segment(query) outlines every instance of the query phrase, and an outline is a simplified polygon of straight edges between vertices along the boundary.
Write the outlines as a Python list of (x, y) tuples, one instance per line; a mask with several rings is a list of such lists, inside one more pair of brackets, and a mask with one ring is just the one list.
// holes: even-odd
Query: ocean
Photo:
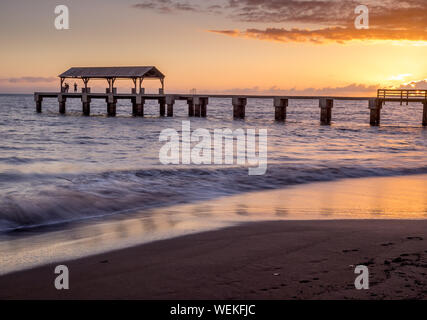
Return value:
[[(5, 271), (53, 260), (59, 256), (41, 252), (55, 241), (73, 241), (75, 249), (76, 228), (85, 229), (84, 236), (94, 241), (94, 230), (88, 231), (89, 226), (98, 225), (96, 236), (103, 238), (99, 226), (118, 222), (131, 224), (137, 219), (149, 220), (164, 217), (169, 223), (147, 223), (132, 235), (137, 238), (128, 242), (130, 235), (121, 229), (122, 246), (161, 238), (225, 226), (231, 217), (195, 221), (195, 216), (181, 209), (194, 210), (198, 219), (207, 216), (201, 204), (215, 202), (215, 211), (210, 205), (209, 216), (221, 211), (221, 200), (234, 196), (246, 197), (248, 204), (237, 214), (243, 222), (247, 211), (251, 212), (251, 194), (271, 192), (323, 182), (347, 179), (417, 175), (427, 174), (427, 130), (421, 126), (422, 104), (412, 103), (402, 106), (398, 103), (387, 103), (382, 110), (381, 127), (370, 127), (367, 101), (335, 101), (332, 126), (320, 126), (319, 121), (319, 108), (317, 100), (289, 100), (287, 123), (275, 123), (272, 100), (248, 100), (245, 120), (233, 121), (231, 101), (224, 99), (210, 99), (207, 109), (207, 118), (187, 118), (187, 104), (181, 100), (175, 104), (173, 118), (160, 118), (158, 104), (150, 101), (145, 104), (145, 118), (132, 118), (130, 102), (118, 102), (116, 118), (107, 118), (105, 101), (92, 100), (90, 117), (81, 116), (81, 101), (68, 99), (66, 115), (59, 115), (57, 99), (44, 99), (42, 114), (36, 114), (33, 95), (0, 95), (0, 251), (5, 258), (0, 261)], [(169, 128), (181, 131), (182, 121), (189, 121), (192, 129), (205, 128), (211, 132), (215, 129), (268, 129), (268, 168), (265, 175), (249, 176), (247, 166), (233, 165), (163, 165), (159, 160), (159, 151), (162, 145), (159, 139), (161, 131)], [(40, 240), (37, 250), (37, 258), (27, 258), (35, 254), (27, 248), (36, 239)], [(100, 245), (95, 241), (86, 254), (112, 248)], [(426, 207), (421, 206), (414, 214), (415, 219), (427, 214)], [(426, 190), (425, 178), (420, 180), (421, 203)], [(67, 258), (79, 255), (74, 248), (72, 253), (62, 252)], [(360, 218), (360, 212), (351, 211), (347, 217)], [(289, 199), (279, 197), (276, 201), (290, 204)], [(165, 233), (153, 235), (156, 226)], [(411, 218), (410, 211), (402, 216)], [(291, 218), (298, 219), (297, 212)]]

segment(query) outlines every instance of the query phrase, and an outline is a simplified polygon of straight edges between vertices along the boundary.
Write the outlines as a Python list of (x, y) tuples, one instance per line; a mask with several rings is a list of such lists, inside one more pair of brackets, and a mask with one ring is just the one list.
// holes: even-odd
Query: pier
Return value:
[[(34, 97), (36, 104), (36, 111), (41, 114), (43, 98), (57, 98), (59, 105), (59, 113), (66, 114), (66, 99), (80, 99), (82, 103), (82, 113), (85, 117), (90, 115), (90, 104), (93, 99), (101, 99), (106, 101), (107, 115), (113, 118), (116, 114), (117, 100), (127, 100), (131, 102), (132, 108), (132, 114), (136, 117), (144, 117), (144, 105), (147, 100), (154, 100), (159, 103), (159, 116), (173, 117), (175, 101), (185, 100), (188, 105), (188, 117), (207, 117), (207, 109), (210, 98), (231, 99), (233, 118), (237, 120), (245, 118), (246, 105), (249, 99), (263, 99), (272, 100), (272, 117), (279, 122), (286, 121), (289, 100), (319, 100), (320, 125), (330, 125), (332, 121), (332, 112), (335, 101), (343, 100), (366, 101), (370, 114), (370, 125), (379, 127), (381, 118), (381, 110), (386, 102), (400, 102), (400, 104), (412, 102), (420, 102), (423, 106), (422, 126), (427, 126), (427, 90), (395, 90), (379, 89), (376, 97), (301, 96), (236, 95), (219, 95), (213, 94), (209, 95), (183, 94), (164, 94), (164, 82), (165, 76), (155, 67), (109, 67), (105, 68), (72, 68), (60, 75), (60, 92), (35, 92)], [(63, 88), (64, 81), (69, 78), (81, 79), (85, 85), (80, 92), (69, 92)], [(146, 94), (142, 84), (145, 79), (159, 79), (161, 84), (158, 94)], [(88, 85), (89, 81), (96, 79), (104, 79), (109, 84), (104, 93), (92, 93)], [(117, 79), (125, 79), (132, 80), (134, 85), (128, 93), (117, 93), (117, 89), (113, 86)]]

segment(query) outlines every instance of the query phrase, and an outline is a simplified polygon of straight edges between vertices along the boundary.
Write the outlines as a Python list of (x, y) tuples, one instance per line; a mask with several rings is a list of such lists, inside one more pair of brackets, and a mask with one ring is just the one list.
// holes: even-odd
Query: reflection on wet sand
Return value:
[(281, 190), (262, 192), (256, 192), (202, 202), (154, 209), (114, 216), (109, 219), (102, 218), (83, 223), (70, 224), (63, 228), (32, 229), (0, 235), (0, 273), (5, 273), (55, 261), (62, 261), (182, 235), (216, 229), (244, 222), (251, 222), (265, 220), (367, 219), (425, 219), (427, 215), (427, 175), (416, 176), (355, 179), (296, 186)]

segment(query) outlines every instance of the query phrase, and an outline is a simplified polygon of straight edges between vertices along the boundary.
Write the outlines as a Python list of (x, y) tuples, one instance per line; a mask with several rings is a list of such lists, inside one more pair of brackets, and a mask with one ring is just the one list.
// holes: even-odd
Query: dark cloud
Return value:
[(196, 4), (182, 1), (172, 0), (157, 0), (153, 1), (151, 0), (147, 0), (140, 3), (132, 5), (133, 9), (134, 8), (145, 10), (152, 10), (164, 14), (169, 14), (177, 12), (194, 12), (203, 11), (201, 7)]
[(360, 4), (354, 1), (320, 0), (311, 1), (287, 0), (238, 0), (229, 0), (229, 4), (230, 14), (234, 19), (247, 22), (255, 22), (276, 23), (289, 22), (337, 24), (346, 24), (349, 18), (354, 12), (355, 7)]

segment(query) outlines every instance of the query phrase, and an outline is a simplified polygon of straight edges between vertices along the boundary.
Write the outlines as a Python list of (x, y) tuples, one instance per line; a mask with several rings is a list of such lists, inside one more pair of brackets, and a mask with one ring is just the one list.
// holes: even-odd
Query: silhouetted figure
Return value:
[(74, 92), (76, 93), (77, 92), (77, 88), (78, 88), (76, 81), (74, 84)]
[(64, 92), (68, 93), (69, 89), (69, 84), (67, 83), (65, 83), (64, 88)]

